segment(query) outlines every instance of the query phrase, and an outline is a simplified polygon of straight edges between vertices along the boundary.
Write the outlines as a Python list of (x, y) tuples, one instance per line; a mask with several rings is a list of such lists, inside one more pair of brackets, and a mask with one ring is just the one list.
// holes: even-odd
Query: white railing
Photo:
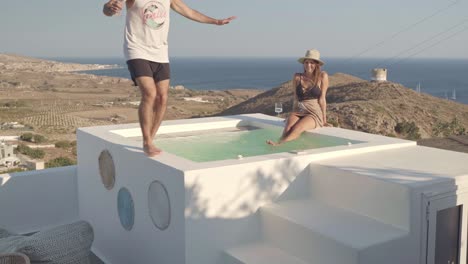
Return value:
[(0, 174), (0, 226), (19, 233), (26, 233), (36, 231), (44, 228), (74, 221), (79, 218), (77, 192), (77, 180), (76, 178), (77, 166), (69, 166), (42, 170), (8, 174)]

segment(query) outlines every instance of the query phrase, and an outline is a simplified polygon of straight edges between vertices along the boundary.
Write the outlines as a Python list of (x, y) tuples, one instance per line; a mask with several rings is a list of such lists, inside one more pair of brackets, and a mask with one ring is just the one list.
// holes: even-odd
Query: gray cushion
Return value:
[(21, 253), (0, 253), (0, 264), (30, 264), (29, 258), (25, 255)]
[(0, 253), (12, 253), (17, 252), (17, 249), (22, 247), (22, 246), (27, 238), (28, 237), (22, 236), (17, 236), (10, 236), (3, 238), (0, 239)]
[[(37, 263), (60, 264), (85, 264), (89, 263), (90, 248), (94, 238), (92, 227), (86, 221), (80, 221), (75, 223), (60, 226), (38, 232), (30, 236), (11, 236), (7, 238), (0, 239), (0, 253), (2, 250), (2, 243), (4, 252), (18, 252), (23, 253), (29, 257), (32, 264)], [(7, 246), (4, 244), (10, 244)]]
[(0, 239), (14, 235), (17, 235), (5, 229), (1, 228), (0, 229)]

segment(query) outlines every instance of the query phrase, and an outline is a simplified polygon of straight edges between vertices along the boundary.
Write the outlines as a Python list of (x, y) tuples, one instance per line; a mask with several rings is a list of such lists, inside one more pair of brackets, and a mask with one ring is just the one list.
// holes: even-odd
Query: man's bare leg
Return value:
[(170, 83), (169, 79), (157, 82), (156, 83), (157, 94), (153, 112), (153, 121), (151, 129), (151, 134), (153, 139), (154, 139), (162, 121), (164, 117), (167, 106), (168, 92)]
[(153, 125), (154, 113), (155, 103), (157, 95), (157, 91), (155, 83), (152, 77), (143, 76), (135, 79), (140, 89), (141, 93), (141, 100), (138, 111), (140, 127), (141, 127), (143, 139), (143, 149), (146, 154), (151, 157), (156, 155), (162, 152), (154, 146), (153, 142), (153, 138), (151, 133), (151, 129)]

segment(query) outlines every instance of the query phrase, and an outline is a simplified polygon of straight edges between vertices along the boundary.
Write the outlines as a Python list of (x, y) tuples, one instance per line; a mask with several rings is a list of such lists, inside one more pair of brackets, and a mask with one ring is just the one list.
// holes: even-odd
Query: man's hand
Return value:
[(236, 17), (235, 16), (231, 16), (231, 17), (224, 19), (222, 19), (216, 20), (215, 24), (220, 26), (223, 25), (229, 24), (232, 20), (236, 19)]
[(121, 12), (123, 8), (123, 2), (125, 1), (115, 0), (110, 0), (109, 2), (104, 5), (103, 12), (106, 16), (113, 16)]

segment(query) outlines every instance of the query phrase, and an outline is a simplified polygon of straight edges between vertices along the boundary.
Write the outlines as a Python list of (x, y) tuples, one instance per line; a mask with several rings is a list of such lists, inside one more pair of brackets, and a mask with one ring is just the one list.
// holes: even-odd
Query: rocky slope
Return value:
[[(139, 101), (139, 92), (132, 85), (130, 80), (125, 79), (72, 73), (67, 71), (89, 70), (113, 66), (69, 64), (14, 55), (0, 54), (0, 121), (26, 121), (36, 127), (44, 125), (43, 117), (47, 116), (51, 121), (56, 120), (56, 116), (50, 116), (52, 112), (63, 117), (65, 123), (77, 124), (70, 127), (73, 129), (82, 124), (83, 119), (87, 121), (86, 125), (98, 125), (102, 122), (115, 122), (115, 116), (125, 116), (124, 122), (137, 122), (136, 107), (129, 104)], [(408, 138), (408, 130), (412, 133), (411, 137), (427, 138), (434, 136), (440, 136), (448, 130), (468, 130), (468, 105), (458, 103), (418, 93), (399, 84), (390, 82), (379, 83), (366, 81), (349, 75), (339, 73), (330, 76), (330, 87), (327, 95), (328, 122), (340, 127), (378, 134), (403, 137)], [(288, 81), (276, 88), (263, 92), (256, 90), (194, 91), (187, 89), (171, 89), (166, 119), (175, 119), (215, 115), (227, 115), (249, 113), (262, 113), (274, 115), (274, 102), (282, 102), (286, 113), (291, 111), (293, 95), (292, 82)], [(54, 128), (55, 123), (47, 125)]]
[[(131, 123), (138, 122), (137, 110), (140, 99), (139, 89), (128, 79), (93, 75), (74, 72), (79, 70), (102, 69), (113, 65), (91, 65), (71, 64), (6, 54), (0, 54), (0, 135), (18, 135), (24, 132), (10, 129), (2, 129), (1, 124), (9, 122), (18, 122), (31, 128), (36, 133), (44, 134), (49, 138), (75, 138), (74, 131), (79, 127), (121, 123)], [(214, 115), (225, 109), (242, 102), (262, 92), (257, 90), (195, 91), (179, 86), (170, 89), (169, 94), (168, 108), (165, 115), (165, 119), (179, 119)]]
[[(416, 127), (416, 133), (423, 138), (439, 135), (440, 128), (447, 128), (450, 123), (456, 123), (457, 128), (468, 130), (468, 105), (462, 104), (416, 92), (399, 84), (390, 82), (371, 82), (363, 80), (344, 74), (330, 75), (330, 87), (327, 94), (327, 105), (328, 121), (337, 126), (377, 134), (405, 137), (409, 135), (402, 135), (401, 128)], [(259, 112), (267, 114), (274, 115), (274, 102), (282, 102), (285, 112), (291, 111), (293, 95), (292, 81), (289, 81), (274, 89), (265, 92), (240, 104), (223, 111), (221, 115)]]

